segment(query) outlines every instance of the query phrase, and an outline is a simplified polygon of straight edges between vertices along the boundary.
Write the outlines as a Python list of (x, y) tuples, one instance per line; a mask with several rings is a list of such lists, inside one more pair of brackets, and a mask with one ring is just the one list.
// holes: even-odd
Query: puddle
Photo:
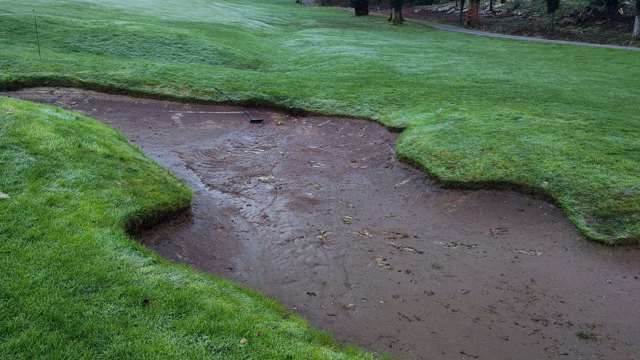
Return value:
[[(583, 240), (559, 210), (547, 203), (511, 192), (443, 190), (413, 168), (396, 160), (393, 149), (396, 135), (373, 122), (317, 116), (293, 117), (263, 109), (247, 109), (254, 116), (266, 119), (262, 124), (250, 123), (243, 109), (229, 106), (197, 105), (123, 97), (70, 89), (29, 89), (10, 96), (48, 103), (83, 112), (120, 129), (147, 154), (188, 182), (196, 190), (192, 216), (170, 222), (142, 235), (141, 241), (165, 256), (246, 285), (275, 298), (340, 340), (406, 359), (635, 359), (640, 353), (640, 322), (637, 318), (640, 301), (640, 248), (608, 248)], [(586, 341), (580, 333), (596, 334)]]

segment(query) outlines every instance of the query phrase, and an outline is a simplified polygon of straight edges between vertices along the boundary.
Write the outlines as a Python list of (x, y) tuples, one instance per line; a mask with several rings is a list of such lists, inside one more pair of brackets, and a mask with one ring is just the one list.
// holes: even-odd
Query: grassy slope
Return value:
[[(91, 119), (54, 108), (0, 97), (0, 190), (9, 194), (11, 199), (0, 201), (0, 358), (138, 358), (303, 359), (360, 359), (369, 357), (356, 351), (337, 349), (326, 336), (311, 330), (300, 318), (288, 316), (278, 305), (252, 292), (161, 259), (130, 240), (123, 230), (125, 221), (154, 213), (174, 211), (190, 205), (191, 194), (187, 188), (129, 144), (121, 134)], [(242, 337), (249, 343), (240, 344)]]
[[(557, 200), (577, 227), (590, 238), (614, 244), (640, 240), (640, 127), (638, 79), (640, 75), (640, 54), (632, 52), (516, 42), (440, 32), (418, 26), (390, 27), (380, 18), (354, 18), (339, 10), (296, 7), (291, 0), (248, 1), (192, 0), (185, 2), (166, 0), (69, 0), (65, 1), (33, 0), (16, 1), (0, 0), (0, 87), (9, 88), (40, 84), (72, 85), (216, 101), (223, 100), (213, 88), (220, 88), (237, 101), (258, 101), (324, 112), (370, 117), (392, 126), (408, 127), (398, 145), (399, 154), (423, 166), (427, 171), (451, 184), (510, 184), (543, 192)], [(38, 61), (34, 47), (31, 10), (34, 6), (42, 16), (40, 24), (44, 61)]]

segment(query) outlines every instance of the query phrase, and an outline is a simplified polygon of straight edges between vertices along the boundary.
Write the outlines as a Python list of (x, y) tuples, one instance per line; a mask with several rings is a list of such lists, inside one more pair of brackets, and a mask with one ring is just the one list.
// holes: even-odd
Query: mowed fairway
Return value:
[[(35, 85), (69, 85), (153, 95), (216, 101), (225, 100), (216, 87), (238, 102), (265, 103), (316, 111), (372, 118), (390, 126), (407, 128), (398, 145), (399, 155), (420, 165), (449, 185), (511, 187), (543, 193), (554, 199), (586, 237), (612, 244), (637, 242), (640, 237), (640, 99), (640, 54), (636, 52), (528, 43), (475, 37), (437, 31), (414, 24), (394, 28), (380, 18), (353, 18), (349, 13), (334, 9), (298, 7), (290, 0), (249, 1), (197, 0), (15, 1), (0, 0), (0, 88), (9, 89)], [(38, 60), (33, 29), (32, 8), (38, 12), (43, 61)]]

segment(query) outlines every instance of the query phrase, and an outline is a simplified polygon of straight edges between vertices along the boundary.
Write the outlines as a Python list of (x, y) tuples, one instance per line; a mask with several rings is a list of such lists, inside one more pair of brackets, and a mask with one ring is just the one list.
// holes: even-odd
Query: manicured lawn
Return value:
[(0, 359), (67, 358), (132, 358), (301, 359), (367, 359), (373, 356), (335, 346), (328, 336), (310, 329), (303, 320), (289, 314), (272, 301), (245, 289), (162, 259), (131, 240), (124, 231), (124, 225), (132, 219), (147, 219), (190, 206), (191, 193), (184, 185), (129, 144), (121, 134), (94, 120), (50, 107), (0, 97), (0, 190), (11, 198), (0, 200)]
[[(353, 18), (349, 13), (334, 9), (297, 7), (291, 0), (246, 1), (202, 0), (179, 1), (167, 0), (14, 1), (0, 0), (0, 88), (14, 88), (34, 85), (69, 85), (202, 100), (224, 100), (215, 88), (222, 90), (235, 101), (267, 103), (329, 113), (369, 117), (390, 126), (407, 128), (398, 145), (399, 155), (420, 165), (447, 184), (482, 186), (512, 186), (545, 194), (554, 199), (586, 237), (611, 244), (638, 242), (640, 230), (640, 54), (636, 52), (524, 43), (440, 32), (416, 25), (393, 27), (380, 18)], [(43, 59), (39, 62), (34, 42), (32, 7), (40, 14), (40, 37)]]

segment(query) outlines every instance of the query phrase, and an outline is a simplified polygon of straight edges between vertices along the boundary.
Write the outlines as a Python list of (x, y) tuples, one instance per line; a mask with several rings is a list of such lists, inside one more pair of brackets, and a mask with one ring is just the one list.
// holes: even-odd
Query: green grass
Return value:
[(340, 349), (325, 335), (309, 328), (304, 321), (288, 313), (272, 301), (245, 289), (162, 259), (131, 240), (123, 229), (131, 220), (171, 213), (190, 205), (191, 193), (187, 187), (131, 146), (120, 133), (92, 119), (54, 108), (0, 97), (0, 190), (11, 197), (0, 201), (0, 359), (67, 358), (154, 359), (158, 358), (277, 359), (364, 359), (373, 357), (353, 349)]

